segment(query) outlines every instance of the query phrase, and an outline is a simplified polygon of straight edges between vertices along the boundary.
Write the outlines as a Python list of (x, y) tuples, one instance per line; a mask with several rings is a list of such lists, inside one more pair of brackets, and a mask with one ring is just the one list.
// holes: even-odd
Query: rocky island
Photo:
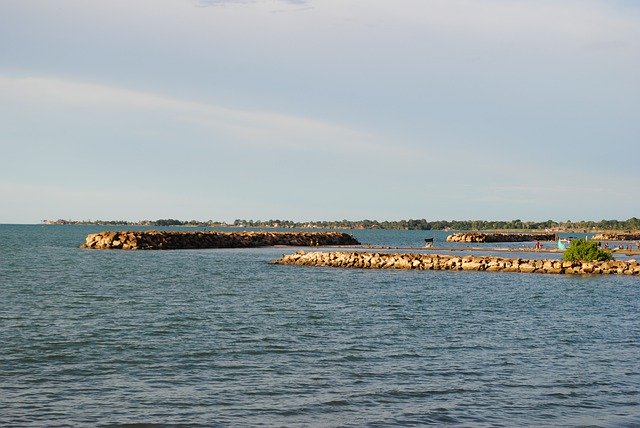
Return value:
[(592, 238), (593, 240), (602, 241), (640, 241), (640, 232), (610, 232), (606, 233), (595, 234)]
[(485, 271), (531, 273), (560, 274), (601, 274), (640, 275), (640, 264), (634, 260), (626, 261), (583, 262), (579, 261), (514, 259), (495, 257), (463, 256), (457, 256), (426, 254), (404, 254), (357, 252), (308, 252), (300, 251), (294, 254), (284, 256), (272, 263), (280, 265), (321, 266), (346, 268), (379, 269), (449, 270), (463, 271)]
[(517, 242), (540, 241), (554, 241), (556, 238), (556, 234), (552, 233), (490, 233), (468, 232), (463, 233), (457, 233), (447, 236), (446, 241), (449, 242), (472, 242), (476, 243), (497, 242)]
[(193, 232), (171, 231), (106, 231), (88, 235), (82, 248), (96, 249), (149, 250), (228, 248), (247, 248), (277, 246), (332, 246), (355, 245), (361, 244), (353, 236), (346, 233), (334, 232), (262, 232), (254, 231), (232, 232), (204, 231)]

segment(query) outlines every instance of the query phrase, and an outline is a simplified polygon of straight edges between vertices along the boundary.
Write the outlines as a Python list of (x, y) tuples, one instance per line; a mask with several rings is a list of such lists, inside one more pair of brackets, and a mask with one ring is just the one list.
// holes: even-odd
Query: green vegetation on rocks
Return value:
[(612, 254), (608, 251), (599, 248), (598, 243), (594, 241), (588, 241), (584, 239), (577, 239), (572, 241), (570, 247), (563, 253), (563, 260), (568, 261), (583, 261), (587, 262), (594, 261), (607, 261), (613, 259)]

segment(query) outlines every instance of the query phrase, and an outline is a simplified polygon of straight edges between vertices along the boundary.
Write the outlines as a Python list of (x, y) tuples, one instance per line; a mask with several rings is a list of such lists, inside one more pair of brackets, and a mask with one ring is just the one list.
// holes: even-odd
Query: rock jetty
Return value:
[(118, 249), (129, 250), (142, 249), (146, 250), (169, 249), (239, 248), (245, 248), (275, 246), (301, 246), (356, 245), (360, 244), (354, 237), (346, 233), (334, 232), (263, 232), (259, 231), (235, 232), (202, 231), (194, 232), (168, 231), (126, 231), (122, 232), (106, 231), (101, 233), (89, 234), (81, 247), (95, 249)]
[(635, 261), (579, 262), (574, 262), (558, 260), (546, 260), (516, 259), (493, 257), (463, 256), (436, 255), (430, 254), (401, 254), (358, 252), (308, 252), (300, 251), (294, 254), (284, 256), (272, 263), (281, 265), (324, 266), (330, 267), (376, 269), (450, 270), (461, 271), (481, 271), (562, 274), (603, 274), (640, 275), (640, 265)]
[(556, 235), (552, 233), (551, 234), (547, 233), (546, 234), (540, 233), (533, 234), (515, 233), (481, 233), (469, 232), (467, 233), (458, 233), (447, 236), (446, 241), (449, 242), (472, 242), (476, 243), (495, 242), (517, 242), (540, 241), (553, 241), (556, 239)]
[(640, 232), (630, 233), (632, 232), (626, 233), (617, 233), (605, 233), (597, 234), (593, 236), (592, 240), (605, 241), (632, 241), (636, 240), (640, 241)]

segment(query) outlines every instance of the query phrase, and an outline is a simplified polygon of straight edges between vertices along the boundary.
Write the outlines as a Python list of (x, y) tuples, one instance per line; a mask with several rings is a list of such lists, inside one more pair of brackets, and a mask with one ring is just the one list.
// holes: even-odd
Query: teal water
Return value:
[[(125, 252), (78, 249), (86, 234), (105, 227), (0, 225), (0, 426), (127, 424), (179, 424), (215, 426), (419, 426), (640, 426), (640, 280), (628, 277), (531, 275), (479, 272), (387, 271), (351, 270), (270, 265), (270, 261), (293, 249), (198, 250)], [(351, 231), (360, 241), (377, 245), (420, 246), (426, 231)]]

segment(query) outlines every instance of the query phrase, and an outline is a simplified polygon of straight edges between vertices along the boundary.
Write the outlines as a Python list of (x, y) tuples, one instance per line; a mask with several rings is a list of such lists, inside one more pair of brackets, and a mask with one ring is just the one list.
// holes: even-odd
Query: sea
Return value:
[[(554, 427), (640, 427), (640, 279), (622, 276), (574, 276), (488, 272), (369, 270), (272, 265), (270, 261), (300, 248), (278, 248), (147, 251), (88, 250), (79, 248), (88, 232), (145, 228), (68, 225), (0, 225), (0, 426), (186, 426), (385, 427), (389, 426)], [(348, 230), (364, 244), (383, 247), (421, 247), (427, 237), (434, 237), (435, 251), (444, 245), (445, 232), (419, 231)]]

